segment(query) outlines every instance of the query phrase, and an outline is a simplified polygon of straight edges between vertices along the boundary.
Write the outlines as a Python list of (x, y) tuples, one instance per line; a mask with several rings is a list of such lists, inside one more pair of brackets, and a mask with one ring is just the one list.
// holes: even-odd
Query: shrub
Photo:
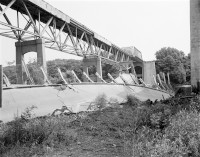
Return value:
[(22, 119), (27, 120), (33, 118), (34, 118), (35, 115), (33, 114), (33, 110), (37, 108), (38, 107), (33, 105), (31, 106), (26, 108), (24, 112), (22, 112), (21, 117)]
[(47, 145), (51, 147), (54, 147), (59, 145), (60, 144), (68, 145), (71, 143), (76, 141), (77, 135), (73, 130), (73, 132), (68, 129), (66, 124), (68, 119), (62, 118), (48, 117), (46, 118), (36, 118), (28, 120), (20, 119), (22, 118), (17, 118), (13, 121), (7, 124), (0, 128), (0, 132), (3, 131), (0, 135), (0, 154), (4, 153), (10, 149), (18, 145), (25, 145), (26, 147), (30, 147), (34, 145), (38, 146), (39, 145)]
[(127, 95), (126, 100), (125, 106), (126, 105), (136, 107), (142, 103), (141, 101), (134, 96), (132, 95)]
[(187, 152), (188, 156), (192, 156), (195, 157), (200, 156), (200, 133), (199, 135), (200, 129), (200, 117), (199, 113), (195, 112), (190, 112), (182, 111), (176, 115), (171, 119), (170, 126), (166, 129), (165, 134), (166, 134), (166, 138), (170, 140), (171, 142), (176, 144), (177, 148), (183, 148), (188, 151)]
[(169, 126), (165, 128), (165, 129), (162, 133), (158, 130), (152, 129), (148, 127), (143, 127), (135, 134), (133, 144), (133, 149), (134, 155), (135, 157), (140, 156), (147, 156), (158, 157), (162, 156), (164, 157), (189, 156), (196, 157), (200, 156), (200, 117), (199, 113), (195, 112), (182, 111), (171, 117)]
[(107, 98), (105, 94), (100, 94), (102, 95), (98, 95), (95, 99), (94, 102), (91, 103), (87, 109), (88, 110), (93, 110), (91, 111), (97, 110), (101, 110), (105, 108), (107, 105), (108, 107), (108, 103)]

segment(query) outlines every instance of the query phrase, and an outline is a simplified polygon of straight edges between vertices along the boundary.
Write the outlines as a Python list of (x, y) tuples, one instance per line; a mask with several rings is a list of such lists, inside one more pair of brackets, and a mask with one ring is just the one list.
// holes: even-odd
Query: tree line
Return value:
[[(67, 59), (57, 59), (55, 60), (47, 61), (47, 72), (49, 81), (54, 84), (61, 83), (62, 80), (60, 75), (57, 70), (59, 67), (65, 79), (70, 83), (75, 82), (75, 79), (71, 71), (72, 70), (76, 73), (77, 77), (82, 81), (83, 81), (83, 64), (81, 60)], [(27, 67), (28, 69), (30, 74), (33, 79), (35, 84), (43, 84), (44, 82), (44, 77), (42, 72), (36, 61), (35, 61), (27, 63)], [(103, 79), (109, 81), (110, 81), (108, 75), (106, 74), (110, 73), (113, 76), (118, 76), (119, 71), (119, 67), (116, 65), (111, 65), (106, 63), (102, 63), (102, 71)], [(11, 65), (3, 68), (3, 70), (6, 75), (10, 81), (11, 84), (16, 84), (17, 82), (16, 67), (15, 65)], [(92, 66), (88, 67), (89, 74), (91, 77), (95, 75), (96, 71), (96, 67)], [(24, 80), (28, 79), (25, 72), (23, 72), (23, 76)]]

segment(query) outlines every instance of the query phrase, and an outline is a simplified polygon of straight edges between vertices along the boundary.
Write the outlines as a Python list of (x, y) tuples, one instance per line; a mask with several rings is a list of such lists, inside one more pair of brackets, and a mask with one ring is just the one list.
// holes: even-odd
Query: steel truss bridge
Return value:
[[(18, 40), (19, 41), (24, 41), (36, 39), (41, 38), (45, 40), (45, 46), (49, 48), (75, 55), (83, 57), (91, 56), (95, 56), (118, 63), (121, 62), (127, 62), (135, 60), (142, 60), (141, 53), (137, 50), (139, 55), (134, 55), (129, 52), (127, 52), (115, 45), (110, 42), (96, 33), (62, 12), (55, 8), (49, 4), (42, 0), (0, 0), (0, 26), (3, 28), (0, 28), (0, 35)], [(14, 14), (9, 13), (12, 11)], [(15, 15), (15, 17), (12, 16)]]

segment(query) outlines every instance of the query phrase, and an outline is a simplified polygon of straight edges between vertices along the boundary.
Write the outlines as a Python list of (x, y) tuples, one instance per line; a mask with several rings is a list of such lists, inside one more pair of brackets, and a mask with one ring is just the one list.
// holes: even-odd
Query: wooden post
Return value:
[(167, 72), (168, 84), (169, 85), (171, 85), (170, 82), (169, 72), (168, 74)]
[(164, 80), (165, 85), (166, 83), (165, 73), (162, 72), (162, 73)]
[(107, 83), (97, 72), (95, 74), (102, 82)]
[(159, 86), (158, 85), (158, 84), (154, 75), (153, 74), (153, 78), (155, 85)]
[(94, 83), (94, 82), (84, 71), (83, 74), (87, 79), (89, 82)]
[(71, 71), (74, 76), (78, 82), (79, 83), (81, 83), (81, 81), (73, 70)]
[(161, 78), (160, 80), (160, 76), (161, 75), (157, 74), (158, 80), (160, 84), (161, 87), (165, 90), (166, 90), (162, 83)]

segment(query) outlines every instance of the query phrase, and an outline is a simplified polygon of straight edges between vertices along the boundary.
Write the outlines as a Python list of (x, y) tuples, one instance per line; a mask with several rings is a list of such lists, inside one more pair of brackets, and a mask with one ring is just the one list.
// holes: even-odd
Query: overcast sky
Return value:
[[(155, 59), (155, 52), (159, 50), (163, 47), (173, 47), (183, 51), (187, 55), (190, 51), (190, 37), (189, 0), (119, 0), (111, 0), (101, 1), (95, 0), (91, 1), (81, 0), (75, 0), (71, 1), (67, 0), (44, 0), (47, 2), (89, 28), (110, 41), (114, 44), (120, 47), (134, 46), (142, 52), (143, 59), (147, 61)], [(1, 49), (4, 53), (3, 62), (11, 61), (15, 59), (15, 51), (14, 40), (8, 39), (4, 37), (0, 37), (1, 43)], [(64, 58), (73, 58), (73, 56), (47, 49), (46, 50), (47, 59)]]

